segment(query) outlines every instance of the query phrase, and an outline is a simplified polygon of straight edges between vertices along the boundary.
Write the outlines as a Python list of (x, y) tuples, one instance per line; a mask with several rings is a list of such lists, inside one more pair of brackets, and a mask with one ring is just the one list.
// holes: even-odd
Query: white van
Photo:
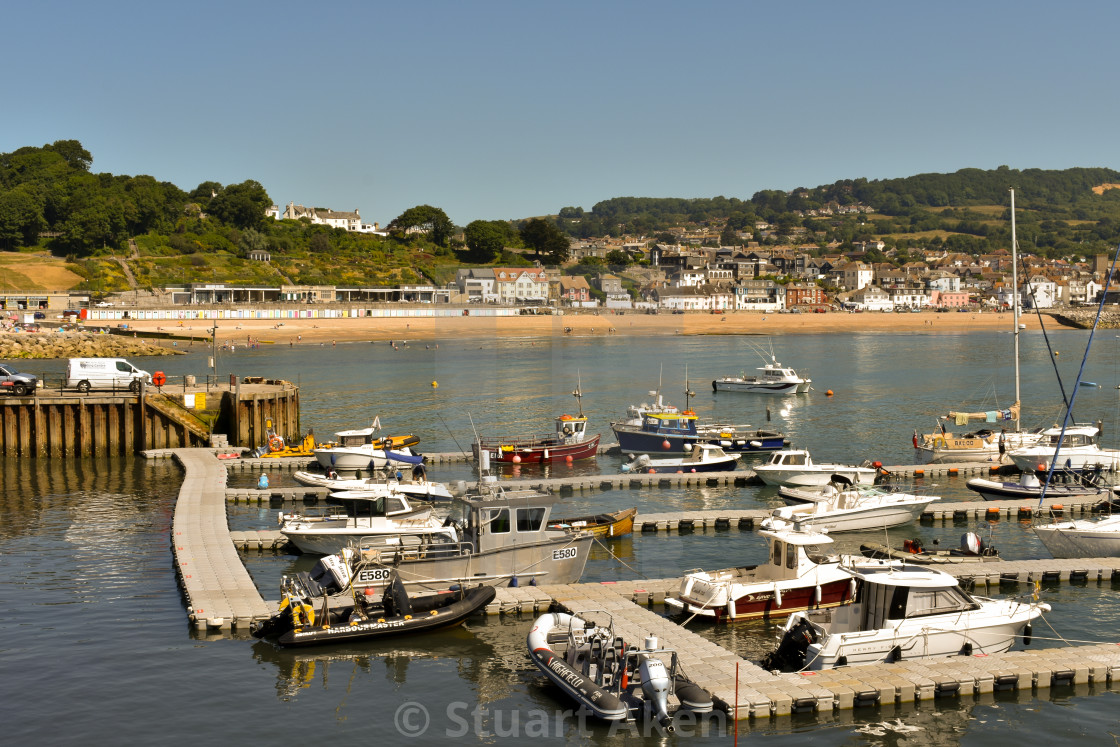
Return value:
[(68, 361), (66, 387), (75, 388), (84, 393), (92, 389), (127, 389), (132, 392), (139, 392), (141, 383), (151, 384), (151, 376), (148, 372), (138, 369), (126, 360), (119, 358), (75, 358)]

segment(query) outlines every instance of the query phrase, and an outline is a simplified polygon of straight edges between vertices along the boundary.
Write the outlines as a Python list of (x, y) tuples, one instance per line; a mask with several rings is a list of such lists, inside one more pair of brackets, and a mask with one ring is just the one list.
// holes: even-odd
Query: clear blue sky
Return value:
[(203, 181), (260, 181), (274, 201), (361, 211), (364, 219), (384, 223), (418, 203), (442, 207), (456, 223), (539, 215), (619, 196), (749, 197), (758, 190), (809, 187), (847, 178), (877, 179), (1005, 165), (1015, 168), (1120, 167), (1117, 30), (1120, 5), (1114, 2), (659, 2), (300, 2), (74, 2), (6, 3), (2, 10), (0, 152), (67, 139), (79, 139), (94, 156), (94, 171), (151, 175), (189, 191)]

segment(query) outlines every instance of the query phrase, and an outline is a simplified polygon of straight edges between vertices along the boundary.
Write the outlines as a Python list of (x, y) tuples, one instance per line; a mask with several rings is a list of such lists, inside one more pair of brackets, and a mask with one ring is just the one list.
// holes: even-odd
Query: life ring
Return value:
[(933, 439), (933, 448), (943, 448), (946, 446), (946, 442), (945, 438), (941, 436), (938, 436)]
[(278, 452), (284, 450), (284, 443), (282, 438), (277, 435), (272, 435), (269, 439), (268, 443), (270, 452)]

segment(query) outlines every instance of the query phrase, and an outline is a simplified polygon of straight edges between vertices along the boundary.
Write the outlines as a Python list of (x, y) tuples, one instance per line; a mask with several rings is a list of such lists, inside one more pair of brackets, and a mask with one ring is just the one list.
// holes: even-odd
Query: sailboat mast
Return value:
[[(1011, 223), (1012, 277), (1012, 300), (1013, 322), (1014, 358), (1015, 404), (1020, 405), (1020, 375), (1019, 352), (1019, 293), (1017, 275), (1017, 242), (1014, 191), (1013, 187), (1010, 191)], [(1020, 431), (1020, 422), (1018, 414), (1020, 408), (1016, 408), (1015, 431)]]

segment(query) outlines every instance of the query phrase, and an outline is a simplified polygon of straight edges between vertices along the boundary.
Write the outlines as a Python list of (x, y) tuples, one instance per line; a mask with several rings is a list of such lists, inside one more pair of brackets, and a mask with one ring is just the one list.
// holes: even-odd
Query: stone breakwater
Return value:
[(48, 334), (14, 333), (0, 334), (0, 360), (77, 358), (82, 357), (124, 357), (180, 354), (186, 351), (154, 344), (144, 339), (104, 334), (76, 333), (68, 332)]
[[(1061, 323), (1084, 329), (1092, 328), (1097, 312), (1096, 306), (1074, 309), (1068, 309), (1052, 315)], [(1120, 310), (1114, 308), (1102, 310), (1099, 328), (1108, 329), (1120, 329)]]

